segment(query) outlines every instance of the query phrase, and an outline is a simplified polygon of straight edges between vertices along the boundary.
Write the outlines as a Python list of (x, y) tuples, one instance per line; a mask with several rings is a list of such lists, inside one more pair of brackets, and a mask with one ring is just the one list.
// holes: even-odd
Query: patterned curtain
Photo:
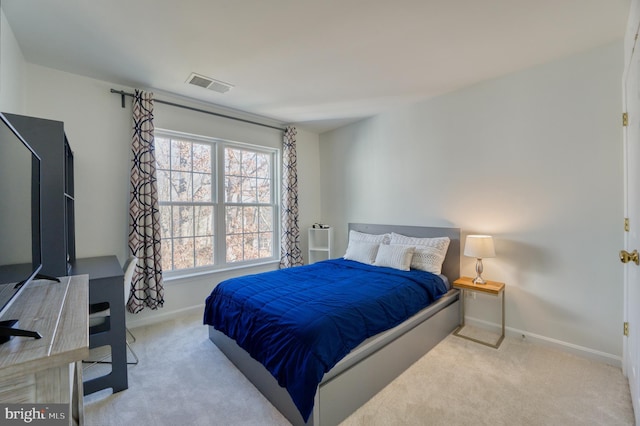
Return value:
[(281, 255), (280, 268), (303, 265), (302, 253), (300, 246), (300, 232), (298, 220), (298, 193), (297, 170), (296, 137), (297, 133), (295, 127), (289, 126), (285, 129), (283, 144), (283, 173), (282, 228)]
[(134, 272), (127, 308), (131, 313), (138, 313), (146, 306), (154, 310), (164, 305), (164, 294), (161, 265), (160, 228), (155, 162), (153, 114), (153, 94), (136, 90), (133, 102), (133, 137), (132, 141), (133, 161), (130, 178), (131, 186), (129, 236), (129, 247), (132, 255), (138, 257), (138, 263)]

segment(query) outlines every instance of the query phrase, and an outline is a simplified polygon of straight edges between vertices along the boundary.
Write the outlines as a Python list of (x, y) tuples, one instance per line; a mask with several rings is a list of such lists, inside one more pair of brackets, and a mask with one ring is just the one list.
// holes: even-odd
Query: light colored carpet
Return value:
[[(439, 425), (634, 425), (633, 414), (627, 382), (620, 369), (507, 337), (498, 351), (451, 335), (346, 420), (341, 426)], [(129, 367), (129, 389), (115, 394), (105, 390), (85, 397), (85, 422), (87, 426), (174, 425), (289, 425), (287, 421), (244, 377), (208, 339), (206, 327), (202, 325), (200, 316), (188, 315), (164, 323), (133, 329), (138, 341), (132, 345), (140, 358), (140, 365)], [(85, 378), (96, 375), (109, 366), (97, 365), (85, 370)]]

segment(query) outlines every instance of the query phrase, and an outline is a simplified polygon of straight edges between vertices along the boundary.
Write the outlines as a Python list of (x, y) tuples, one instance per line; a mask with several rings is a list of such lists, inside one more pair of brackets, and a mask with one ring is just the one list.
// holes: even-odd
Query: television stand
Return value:
[(31, 337), (37, 339), (43, 338), (41, 334), (35, 331), (25, 330), (14, 328), (18, 323), (18, 320), (13, 319), (9, 320), (0, 321), (0, 344), (7, 342), (14, 336), (18, 336)]
[[(89, 358), (88, 313), (89, 288), (87, 276), (62, 277), (60, 284), (52, 285), (45, 281), (35, 281), (26, 286), (23, 291), (13, 302), (2, 319), (11, 318), (20, 318), (20, 327), (28, 329), (38, 329), (43, 337), (39, 339), (24, 338), (12, 339), (9, 344), (0, 345), (0, 407), (7, 404), (23, 404), (27, 407), (39, 404), (64, 404), (65, 420), (61, 423), (68, 426), (80, 426), (84, 424), (82, 369), (81, 360)], [(49, 415), (46, 420), (54, 420)]]

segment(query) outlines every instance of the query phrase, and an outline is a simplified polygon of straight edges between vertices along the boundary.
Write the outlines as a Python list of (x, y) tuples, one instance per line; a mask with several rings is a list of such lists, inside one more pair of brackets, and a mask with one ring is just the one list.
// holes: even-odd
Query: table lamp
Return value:
[(491, 236), (485, 235), (467, 235), (465, 244), (464, 255), (470, 257), (474, 257), (477, 259), (476, 266), (476, 276), (472, 283), (481, 285), (487, 283), (482, 277), (483, 268), (482, 259), (487, 258), (495, 257), (495, 251), (493, 239)]

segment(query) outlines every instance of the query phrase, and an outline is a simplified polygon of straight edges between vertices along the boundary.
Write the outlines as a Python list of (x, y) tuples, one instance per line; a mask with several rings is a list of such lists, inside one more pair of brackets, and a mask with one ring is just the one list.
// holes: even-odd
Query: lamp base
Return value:
[(486, 283), (486, 282), (481, 276), (477, 276), (477, 277), (473, 279), (473, 284), (478, 285), (485, 285)]
[(483, 265), (482, 260), (481, 258), (477, 258), (476, 267), (476, 278), (472, 282), (476, 285), (483, 285), (487, 282), (483, 279), (481, 275), (483, 271)]

